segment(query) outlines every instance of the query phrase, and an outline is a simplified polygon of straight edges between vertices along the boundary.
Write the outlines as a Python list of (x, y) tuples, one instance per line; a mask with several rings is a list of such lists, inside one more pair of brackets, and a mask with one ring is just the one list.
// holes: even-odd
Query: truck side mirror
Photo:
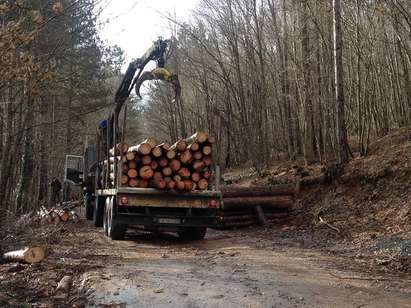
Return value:
[(67, 181), (75, 185), (79, 185), (83, 183), (83, 165), (84, 161), (82, 156), (70, 155), (66, 155), (65, 166), (64, 171), (65, 169), (64, 176), (64, 181)]

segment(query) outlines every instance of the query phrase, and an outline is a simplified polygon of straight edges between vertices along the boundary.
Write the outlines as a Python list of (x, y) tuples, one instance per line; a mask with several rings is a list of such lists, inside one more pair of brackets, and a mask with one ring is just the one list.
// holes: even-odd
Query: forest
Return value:
[[(411, 124), (411, 3), (406, 0), (352, 0), (342, 1), (294, 0), (200, 0), (188, 20), (180, 21), (171, 15), (160, 16), (169, 23), (172, 43), (166, 66), (179, 75), (182, 88), (182, 98), (174, 102), (170, 89), (153, 82), (142, 101), (132, 99), (130, 112), (133, 138), (150, 136), (155, 132), (158, 139), (171, 140), (189, 136), (197, 130), (206, 130), (218, 138), (216, 161), (225, 169), (236, 167), (253, 167), (260, 170), (276, 161), (295, 161), (303, 158), (305, 165), (313, 163), (345, 162), (355, 155), (367, 155), (371, 140)], [(0, 8), (0, 208), (7, 213), (20, 215), (46, 202), (49, 194), (49, 183), (56, 176), (62, 177), (65, 154), (82, 154), (85, 145), (93, 142), (97, 120), (104, 117), (113, 101), (114, 92), (125, 64), (122, 50), (101, 40), (98, 33), (100, 0), (18, 0), (1, 2)]]

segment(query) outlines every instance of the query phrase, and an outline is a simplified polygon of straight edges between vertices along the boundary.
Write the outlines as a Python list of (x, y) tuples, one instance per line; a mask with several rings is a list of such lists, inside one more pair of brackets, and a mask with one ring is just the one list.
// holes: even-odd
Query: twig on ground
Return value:
[(325, 225), (331, 229), (337, 232), (337, 233), (341, 233), (341, 232), (338, 228), (333, 226), (325, 221), (321, 216), (317, 216), (319, 217), (320, 224), (321, 223)]

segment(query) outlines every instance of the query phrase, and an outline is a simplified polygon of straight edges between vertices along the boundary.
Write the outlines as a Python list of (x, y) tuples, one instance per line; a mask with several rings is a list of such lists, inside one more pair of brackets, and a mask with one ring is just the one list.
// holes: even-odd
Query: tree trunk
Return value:
[(334, 30), (333, 28), (334, 36), (334, 57), (335, 79), (335, 89), (336, 109), (337, 131), (337, 139), (338, 159), (340, 163), (347, 163), (349, 158), (348, 155), (348, 140), (345, 117), (345, 109), (344, 86), (344, 81), (343, 60), (342, 56), (343, 48), (342, 34), (341, 17), (341, 0), (333, 0), (333, 17)]

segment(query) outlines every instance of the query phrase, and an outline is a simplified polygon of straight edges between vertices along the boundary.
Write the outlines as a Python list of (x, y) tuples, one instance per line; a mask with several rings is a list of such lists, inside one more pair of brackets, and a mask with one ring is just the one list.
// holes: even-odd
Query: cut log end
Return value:
[(45, 255), (45, 251), (42, 247), (36, 246), (32, 247), (28, 247), (20, 250), (8, 252), (3, 255), (3, 259), (6, 261), (16, 261), (23, 262), (31, 264), (40, 262), (44, 259)]

